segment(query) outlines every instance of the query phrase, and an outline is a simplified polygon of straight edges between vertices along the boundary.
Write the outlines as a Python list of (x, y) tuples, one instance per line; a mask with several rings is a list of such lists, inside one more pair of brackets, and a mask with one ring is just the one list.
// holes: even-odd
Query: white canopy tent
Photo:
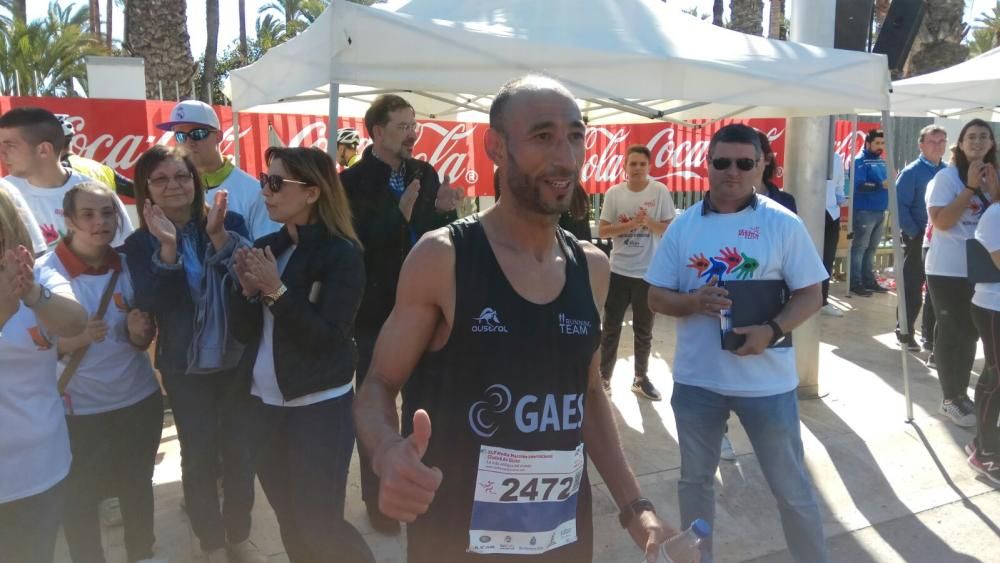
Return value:
[(1000, 109), (1000, 47), (999, 47), (963, 63), (928, 74), (892, 82), (891, 106), (893, 114), (942, 117), (956, 117), (970, 112), (991, 111), (996, 122)]
[(465, 112), (463, 120), (483, 120), (492, 95), (508, 79), (531, 72), (542, 72), (562, 81), (577, 95), (591, 123), (623, 123), (653, 119), (808, 116), (880, 111), (888, 107), (888, 74), (883, 56), (766, 39), (727, 30), (672, 9), (657, 0), (595, 0), (582, 5), (576, 0), (465, 0), (461, 2), (434, 0), (396, 0), (372, 8), (334, 0), (316, 22), (296, 38), (271, 50), (257, 62), (230, 75), (234, 111), (273, 111), (327, 115), (330, 84), (338, 88), (344, 115), (358, 114), (377, 93), (412, 92), (408, 98), (422, 117), (452, 119)]

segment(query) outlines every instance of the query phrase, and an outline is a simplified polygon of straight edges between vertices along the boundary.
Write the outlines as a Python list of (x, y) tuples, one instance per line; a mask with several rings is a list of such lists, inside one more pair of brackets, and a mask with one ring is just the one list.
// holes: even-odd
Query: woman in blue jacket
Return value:
[[(145, 152), (135, 166), (136, 206), (141, 210), (140, 227), (125, 241), (126, 262), (134, 280), (136, 308), (153, 314), (159, 331), (156, 347), (156, 366), (161, 372), (177, 427), (182, 457), (182, 479), (187, 513), (209, 563), (232, 561), (262, 563), (268, 560), (249, 540), (254, 492), (254, 434), (248, 431), (252, 419), (248, 377), (237, 366), (241, 351), (227, 335), (227, 274), (235, 248), (248, 245), (246, 224), (240, 215), (226, 211), (227, 193), (217, 191), (211, 212), (206, 211), (205, 193), (193, 162), (175, 148), (157, 145)], [(220, 511), (216, 483), (219, 456), (222, 460), (222, 481), (225, 503)]]
[(243, 360), (252, 374), (252, 393), (257, 405), (257, 421), (266, 427), (261, 436), (262, 451), (258, 471), (261, 484), (277, 516), (284, 545), (291, 563), (353, 561), (370, 557), (362, 540), (343, 518), (347, 476), (356, 437), (351, 416), (353, 396), (352, 382), (356, 359), (352, 328), (365, 286), (363, 254), (352, 224), (350, 209), (331, 157), (315, 148), (272, 148), (267, 151), (268, 172), (261, 175), (262, 192), (271, 219), (284, 225), (279, 231), (256, 240), (254, 248), (237, 251), (235, 269), (242, 287), (233, 293), (231, 326), (238, 339), (247, 345)]

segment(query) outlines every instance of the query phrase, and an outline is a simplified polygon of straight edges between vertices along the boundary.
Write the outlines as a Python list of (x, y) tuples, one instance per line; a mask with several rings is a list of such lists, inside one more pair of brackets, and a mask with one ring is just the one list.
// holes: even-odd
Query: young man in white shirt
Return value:
[[(31, 211), (49, 249), (54, 248), (66, 231), (62, 205), (65, 194), (75, 185), (91, 179), (61, 165), (60, 158), (65, 141), (61, 124), (54, 114), (41, 108), (25, 107), (13, 109), (0, 116), (0, 158), (11, 175), (3, 178), (16, 188)], [(118, 247), (133, 230), (126, 211), (120, 200), (116, 196), (115, 201), (120, 213), (125, 219), (112, 245)]]
[(157, 125), (161, 129), (174, 132), (175, 140), (186, 152), (197, 167), (202, 184), (207, 191), (205, 201), (209, 203), (214, 202), (214, 193), (220, 189), (228, 191), (228, 210), (244, 216), (251, 239), (256, 239), (278, 230), (282, 226), (270, 219), (261, 192), (261, 182), (238, 168), (231, 159), (222, 155), (219, 146), (223, 139), (220, 122), (212, 106), (196, 100), (186, 100), (177, 104), (172, 110), (168, 121)]
[(649, 380), (647, 372), (652, 336), (654, 316), (648, 305), (647, 298), (649, 284), (643, 279), (659, 241), (676, 212), (670, 192), (662, 183), (648, 178), (651, 155), (649, 149), (643, 145), (632, 145), (627, 149), (625, 165), (627, 181), (611, 187), (606, 194), (601, 212), (598, 233), (601, 238), (613, 237), (613, 244), (610, 257), (611, 271), (609, 291), (604, 311), (600, 368), (605, 390), (609, 390), (615, 364), (625, 310), (631, 305), (633, 318), (635, 374), (632, 391), (653, 401), (661, 400), (660, 394)]
[[(796, 216), (772, 200), (754, 195), (754, 184), (762, 153), (756, 132), (746, 125), (733, 124), (718, 130), (709, 145), (709, 192), (704, 200), (685, 211), (667, 231), (646, 274), (651, 309), (678, 318), (672, 406), (676, 419), (682, 466), (678, 490), (682, 529), (699, 517), (713, 523), (715, 512), (715, 476), (720, 456), (720, 443), (730, 410), (738, 414), (777, 502), (790, 554), (797, 563), (825, 563), (828, 559), (818, 502), (804, 464), (796, 390), (798, 384), (794, 347), (769, 347), (821, 309), (821, 283), (828, 275), (804, 225)], [(734, 307), (724, 283), (738, 280), (783, 280), (791, 291), (791, 298), (776, 316), (762, 324), (732, 328), (746, 339), (735, 351), (723, 349), (720, 333), (720, 312)], [(702, 563), (712, 563), (711, 538), (702, 541)]]

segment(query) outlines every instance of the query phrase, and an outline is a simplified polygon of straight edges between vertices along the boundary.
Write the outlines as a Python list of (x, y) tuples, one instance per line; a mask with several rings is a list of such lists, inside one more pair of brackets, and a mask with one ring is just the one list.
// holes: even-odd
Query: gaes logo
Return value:
[(468, 418), (472, 432), (483, 438), (490, 438), (496, 433), (500, 426), (495, 418), (509, 411), (514, 406), (513, 414), (514, 423), (518, 431), (522, 433), (572, 431), (582, 427), (585, 394), (566, 394), (559, 396), (548, 394), (540, 396), (530, 394), (521, 396), (514, 405), (511, 391), (503, 384), (493, 384), (485, 390), (486, 398), (472, 404), (469, 411)]
[(492, 307), (485, 307), (478, 317), (473, 317), (474, 323), (472, 327), (472, 332), (477, 333), (509, 333), (509, 329), (501, 322), (497, 313)]
[(492, 437), (500, 426), (492, 419), (493, 415), (504, 413), (510, 408), (512, 399), (510, 390), (506, 386), (499, 384), (494, 384), (486, 389), (487, 399), (473, 403), (469, 411), (469, 423), (474, 433), (484, 438)]

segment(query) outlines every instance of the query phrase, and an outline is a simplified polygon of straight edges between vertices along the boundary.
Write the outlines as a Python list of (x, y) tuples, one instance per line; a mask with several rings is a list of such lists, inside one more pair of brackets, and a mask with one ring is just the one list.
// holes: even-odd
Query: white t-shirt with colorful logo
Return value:
[[(945, 230), (934, 228), (925, 262), (925, 271), (927, 275), (967, 278), (966, 241), (975, 236), (976, 228), (985, 210), (985, 206), (978, 196), (973, 196), (957, 222), (950, 228)], [(945, 207), (954, 201), (965, 188), (955, 166), (951, 165), (938, 172), (928, 184), (925, 199), (928, 208), (935, 207)]]
[[(992, 254), (1000, 249), (1000, 205), (990, 205), (982, 216), (975, 231), (975, 238)], [(972, 303), (980, 307), (1000, 312), (1000, 283), (976, 283)]]
[[(65, 183), (61, 186), (54, 188), (37, 187), (23, 178), (12, 176), (8, 176), (4, 178), (18, 189), (32, 212), (39, 225), (50, 250), (54, 248), (59, 241), (66, 233), (63, 205), (65, 194), (74, 186), (85, 181), (95, 181), (74, 171), (67, 169), (70, 174)], [(113, 248), (123, 244), (125, 239), (134, 231), (126, 209), (116, 194), (114, 200), (122, 222), (121, 228), (112, 243)]]
[[(0, 327), (0, 439), (0, 505), (42, 493), (62, 481), (68, 473), (71, 461), (71, 453), (63, 406), (57, 388), (57, 349), (54, 338), (50, 337), (39, 324), (33, 311), (22, 304), (16, 313)], [(43, 271), (36, 268), (36, 279), (53, 293), (73, 297), (68, 280), (51, 270)]]
[[(702, 215), (703, 202), (694, 205), (679, 216), (667, 230), (645, 277), (651, 285), (691, 294), (708, 283), (733, 280), (784, 280), (792, 292), (821, 282), (828, 277), (821, 259), (801, 220), (782, 206), (764, 197), (756, 196), (756, 203), (738, 212), (723, 214), (712, 212)], [(678, 318), (677, 342), (673, 371), (674, 382), (700, 387), (725, 395), (751, 397), (770, 396), (791, 391), (798, 386), (794, 347), (769, 348), (759, 355), (741, 357), (722, 349), (720, 338), (720, 318), (701, 314)]]
[[(676, 215), (676, 210), (668, 187), (657, 181), (651, 179), (641, 192), (634, 192), (629, 189), (627, 183), (618, 184), (609, 189), (605, 196), (600, 219), (614, 225), (635, 219), (640, 210), (644, 209), (650, 220), (661, 221), (672, 220)], [(642, 278), (652, 260), (661, 237), (652, 233), (648, 228), (642, 227), (630, 232), (614, 237), (610, 260), (612, 273), (635, 278)]]

